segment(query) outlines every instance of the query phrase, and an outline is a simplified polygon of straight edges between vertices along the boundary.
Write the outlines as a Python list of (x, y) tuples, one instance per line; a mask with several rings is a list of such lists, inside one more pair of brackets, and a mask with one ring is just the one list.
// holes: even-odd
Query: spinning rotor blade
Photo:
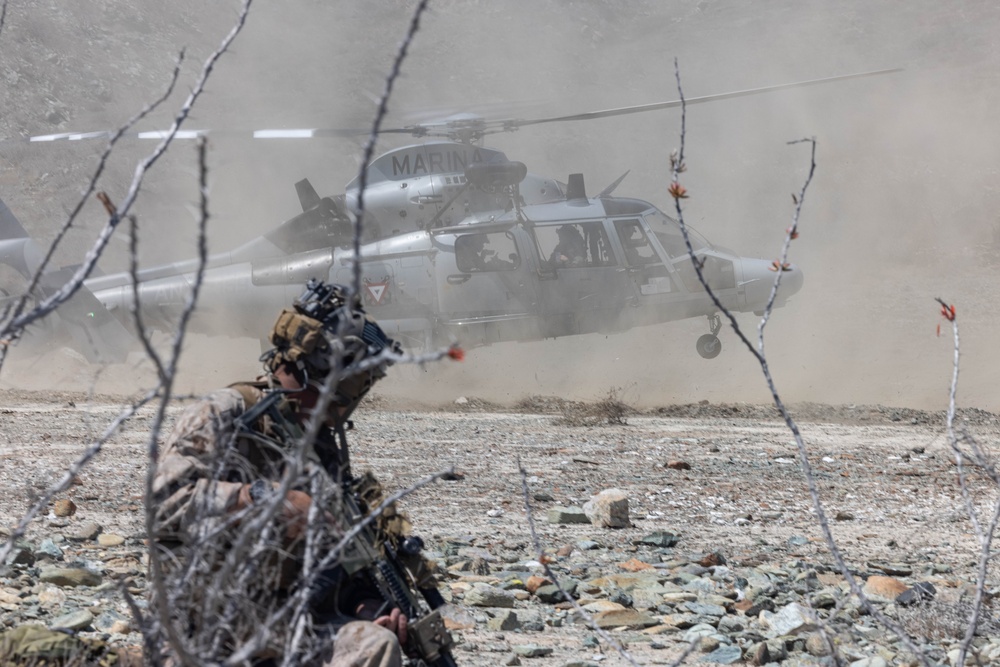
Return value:
[[(688, 105), (731, 98), (754, 95), (781, 90), (872, 76), (901, 72), (901, 67), (818, 79), (710, 95), (685, 99), (683, 103)], [(577, 114), (537, 119), (503, 121), (512, 128), (556, 122), (588, 120), (679, 107), (683, 104), (679, 99), (672, 101), (631, 106)]]
[[(661, 102), (566, 115), (532, 119), (516, 119), (488, 120), (474, 114), (462, 114), (437, 122), (420, 123), (402, 127), (380, 129), (377, 134), (404, 134), (419, 137), (442, 137), (455, 141), (474, 142), (489, 134), (516, 130), (522, 127), (549, 123), (588, 120), (680, 107), (681, 100)], [(300, 129), (283, 129), (239, 130), (179, 130), (174, 139), (195, 139), (204, 136), (262, 139), (296, 139), (356, 137), (371, 135), (371, 129), (353, 128), (346, 129), (324, 128)], [(766, 93), (782, 90), (901, 72), (901, 67), (824, 78), (690, 98), (685, 99), (684, 104), (694, 104)], [(27, 137), (28, 142), (73, 141), (95, 139), (109, 139), (115, 134), (110, 131), (63, 133)], [(122, 138), (161, 140), (168, 134), (164, 131), (126, 132)]]

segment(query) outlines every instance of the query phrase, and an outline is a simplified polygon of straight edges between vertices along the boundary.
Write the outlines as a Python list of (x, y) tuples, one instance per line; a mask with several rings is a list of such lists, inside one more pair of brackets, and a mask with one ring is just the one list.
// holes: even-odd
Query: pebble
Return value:
[(72, 516), (76, 513), (77, 507), (75, 503), (70, 499), (58, 499), (53, 504), (52, 513), (57, 517), (68, 517)]
[(125, 539), (123, 536), (111, 533), (101, 534), (97, 536), (97, 541), (100, 546), (109, 548), (119, 546), (125, 543)]
[(100, 574), (91, 570), (84, 568), (67, 568), (54, 567), (43, 569), (39, 575), (39, 581), (67, 587), (88, 586), (97, 586), (101, 584), (102, 578)]
[(89, 611), (83, 610), (67, 613), (52, 620), (49, 627), (76, 631), (83, 630), (90, 626), (94, 620), (93, 616)]
[(736, 663), (742, 659), (742, 652), (739, 646), (728, 645), (730, 646), (722, 646), (702, 657), (699, 662), (705, 662), (722, 664), (726, 665)]

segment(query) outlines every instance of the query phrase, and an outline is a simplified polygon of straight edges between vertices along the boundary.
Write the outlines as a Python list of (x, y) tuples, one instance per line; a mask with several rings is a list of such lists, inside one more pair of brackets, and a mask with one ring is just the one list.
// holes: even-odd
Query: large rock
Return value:
[(494, 631), (513, 631), (519, 629), (521, 624), (518, 619), (516, 612), (506, 609), (499, 612), (487, 621), (487, 629)]
[(594, 526), (613, 528), (621, 528), (630, 526), (628, 499), (627, 494), (619, 489), (607, 489), (594, 496), (591, 500), (584, 504), (583, 511)]
[(90, 626), (94, 619), (93, 615), (89, 612), (85, 610), (81, 610), (68, 613), (55, 619), (51, 623), (51, 627), (55, 629), (64, 629), (76, 631), (82, 630)]
[(761, 612), (761, 619), (769, 628), (769, 636), (773, 638), (813, 631), (818, 627), (818, 619), (813, 611), (796, 603), (791, 603), (782, 608), (777, 613)]
[(95, 540), (102, 530), (101, 526), (93, 522), (87, 522), (79, 525), (75, 531), (66, 533), (65, 537), (70, 540), (80, 542), (85, 542)]
[(887, 576), (873, 575), (868, 578), (863, 588), (863, 592), (868, 598), (874, 602), (888, 603), (894, 601), (896, 597), (906, 591), (909, 587), (901, 581), (892, 577)]
[(736, 663), (742, 659), (742, 652), (739, 646), (730, 645), (728, 646), (722, 646), (714, 650), (701, 658), (699, 662), (705, 662), (726, 665)]
[(510, 608), (514, 607), (515, 599), (511, 593), (486, 585), (481, 585), (474, 587), (465, 593), (464, 600), (466, 605), (482, 607), (495, 607)]

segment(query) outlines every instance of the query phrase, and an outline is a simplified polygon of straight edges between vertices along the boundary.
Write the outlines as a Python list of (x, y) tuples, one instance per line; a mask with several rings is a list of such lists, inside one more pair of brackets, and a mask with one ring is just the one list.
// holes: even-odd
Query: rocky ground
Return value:
[[(532, 398), (506, 408), (467, 398), (444, 408), (412, 408), (378, 400), (356, 420), (354, 466), (373, 468), (389, 488), (402, 488), (433, 472), (454, 466), (456, 478), (413, 493), (404, 503), (434, 557), (447, 573), (443, 586), (459, 664), (625, 664), (608, 642), (585, 623), (545, 578), (526, 518), (519, 464), (524, 468), (538, 539), (561, 585), (639, 664), (667, 664), (695, 637), (704, 637), (687, 662), (833, 664), (821, 628), (846, 663), (871, 666), (912, 662), (909, 652), (862, 609), (834, 565), (811, 508), (790, 434), (769, 407), (738, 404), (671, 406), (639, 415), (621, 415), (600, 404), (571, 404), (558, 399)], [(883, 613), (900, 621), (923, 653), (934, 662), (947, 662), (963, 629), (978, 548), (968, 521), (938, 414), (873, 407), (796, 406), (826, 511), (846, 562)], [(131, 421), (27, 532), (0, 580), (0, 623), (6, 627), (29, 621), (73, 628), (120, 643), (139, 642), (119, 585), (141, 598), (146, 584), (142, 520), (144, 449), (151, 416), (148, 410)], [(5, 531), (121, 408), (125, 398), (4, 391), (0, 413), (0, 515)], [(985, 662), (1000, 660), (1000, 630), (990, 608), (976, 643)], [(971, 430), (989, 443), (1000, 429), (997, 416), (977, 411), (967, 415)], [(600, 492), (614, 528), (591, 523), (582, 507)], [(976, 476), (969, 487), (977, 504), (984, 509), (997, 494)], [(917, 583), (935, 593), (923, 606), (905, 606), (896, 596), (913, 597)], [(1000, 583), (991, 567), (987, 590), (1000, 590)], [(627, 424), (601, 424), (609, 415)]]

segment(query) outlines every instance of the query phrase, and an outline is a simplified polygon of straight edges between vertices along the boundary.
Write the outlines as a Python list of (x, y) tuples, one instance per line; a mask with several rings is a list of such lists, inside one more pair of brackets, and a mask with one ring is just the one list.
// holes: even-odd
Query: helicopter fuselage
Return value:
[[(364, 305), (386, 331), (414, 350), (458, 341), (467, 347), (600, 332), (605, 333), (698, 316), (712, 316), (717, 310), (698, 281), (678, 224), (646, 201), (605, 197), (573, 199), (525, 206), (485, 218), (471, 218), (458, 225), (410, 232), (368, 243), (361, 247), (361, 294)], [(268, 258), (259, 245), (252, 249), (253, 259), (243, 259), (241, 250), (210, 258), (192, 331), (264, 337), (274, 314), (293, 300), (310, 277), (346, 284), (352, 283), (354, 256), (352, 249), (328, 247), (284, 255), (276, 247)], [(690, 239), (703, 271), (724, 306), (734, 311), (760, 311), (767, 302), (773, 278), (768, 261), (738, 256), (713, 246), (691, 229)], [(148, 323), (170, 330), (188, 297), (195, 267), (174, 266), (144, 271), (136, 291)], [(129, 280), (111, 276), (88, 280), (87, 286), (105, 307), (125, 322), (135, 293)], [(802, 271), (792, 266), (784, 275), (776, 304), (781, 305), (802, 286)]]

